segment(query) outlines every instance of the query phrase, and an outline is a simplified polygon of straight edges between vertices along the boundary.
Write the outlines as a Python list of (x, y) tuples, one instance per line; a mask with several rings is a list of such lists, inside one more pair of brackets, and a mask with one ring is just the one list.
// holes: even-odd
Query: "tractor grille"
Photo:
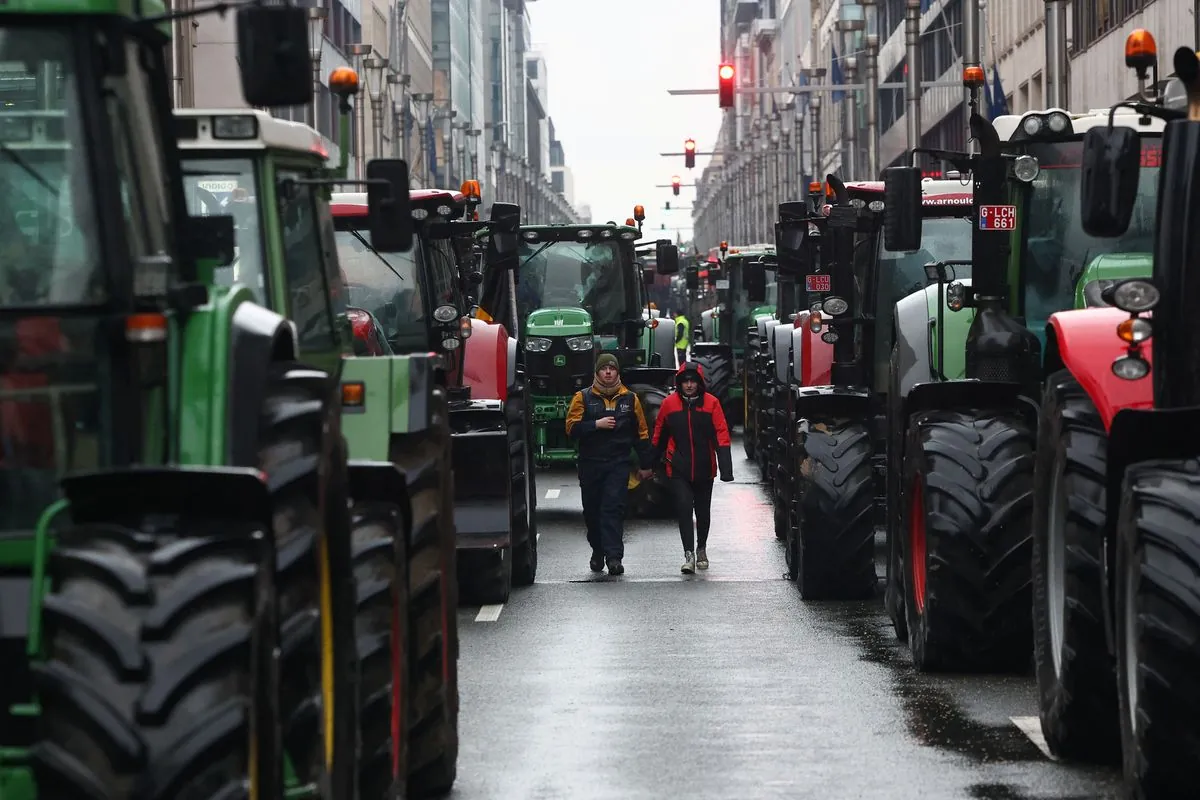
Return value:
[(525, 352), (526, 372), (532, 394), (543, 396), (570, 396), (592, 383), (595, 354), (593, 350), (579, 351), (570, 351), (564, 337), (552, 337), (550, 350), (539, 353)]
[(976, 367), (976, 375), (980, 381), (1014, 382), (1019, 380), (1013, 358), (982, 357), (978, 361)]

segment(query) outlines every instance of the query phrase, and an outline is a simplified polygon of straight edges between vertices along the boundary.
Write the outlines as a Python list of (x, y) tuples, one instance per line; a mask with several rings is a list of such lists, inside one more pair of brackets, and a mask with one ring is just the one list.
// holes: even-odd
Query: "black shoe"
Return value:
[(602, 554), (593, 552), (589, 564), (591, 571), (598, 573), (603, 572), (604, 568), (604, 559)]
[(621, 559), (608, 558), (607, 561), (608, 571), (611, 576), (615, 576), (623, 574), (624, 570)]

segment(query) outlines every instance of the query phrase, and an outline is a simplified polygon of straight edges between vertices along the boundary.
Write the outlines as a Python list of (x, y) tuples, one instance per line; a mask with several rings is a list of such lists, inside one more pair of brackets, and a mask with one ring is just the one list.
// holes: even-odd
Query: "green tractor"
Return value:
[[(359, 592), (360, 619), (374, 634), (357, 637), (362, 682), (360, 790), (364, 797), (383, 796), (393, 785), (393, 772), (402, 780), (407, 774), (409, 797), (448, 791), (455, 778), (457, 715), (457, 634), (453, 528), (438, 525), (437, 502), (445, 488), (427, 463), (433, 453), (445, 458), (449, 431), (444, 390), (437, 385), (438, 361), (428, 354), (359, 358), (364, 310), (347, 306), (349, 297), (337, 259), (329, 230), (329, 188), (344, 179), (348, 152), (331, 168), (327, 142), (307, 125), (274, 118), (262, 111), (238, 112), (187, 109), (175, 111), (188, 209), (197, 216), (230, 215), (235, 222), (234, 260), (213, 274), (216, 287), (246, 286), (258, 303), (292, 319), (303, 342), (319, 343), (323, 358), (340, 351), (342, 432), (347, 441), (355, 529), (352, 555), (360, 580), (386, 573), (383, 552), (370, 536), (394, 517), (407, 534), (397, 587), (407, 587), (408, 596), (399, 607), (402, 641), (394, 657), (380, 606), (386, 596)], [(391, 713), (393, 687), (405, 700), (398, 706), (412, 715), (403, 729)], [(380, 438), (380, 431), (390, 431), (390, 450), (369, 450), (362, 443)], [(376, 174), (394, 162), (372, 161), (368, 173)], [(344, 106), (343, 137), (348, 140), (349, 105)], [(372, 236), (371, 247), (385, 248), (385, 242)], [(407, 179), (399, 173), (396, 185), (407, 186)], [(404, 743), (393, 754), (391, 740)]]
[[(673, 325), (648, 315), (643, 275), (635, 257), (634, 243), (640, 234), (633, 219), (626, 224), (522, 226), (517, 266), (497, 266), (492, 255), (486, 260), (478, 316), (516, 331), (521, 345), (521, 363), (530, 394), (536, 465), (543, 467), (575, 464), (576, 448), (566, 437), (565, 419), (572, 396), (593, 382), (595, 360), (601, 351), (613, 351), (621, 364), (623, 381), (641, 398), (648, 424), (652, 427), (659, 407), (673, 386), (674, 368)], [(671, 507), (662, 475), (642, 482), (631, 469), (629, 511), (638, 517), (666, 514)], [(662, 276), (678, 272), (678, 252), (668, 240), (655, 242), (655, 269)]]
[[(1078, 196), (1084, 130), (1110, 124), (1109, 110), (1074, 116), (1055, 110), (988, 122), (973, 114), (970, 129), (982, 148), (976, 157), (934, 152), (972, 175), (974, 236), (971, 261), (933, 261), (925, 267), (931, 284), (895, 305), (888, 397), (888, 577), (885, 602), (898, 637), (908, 641), (918, 669), (1025, 669), (1032, 648), (1031, 521), (1036, 406), (1052, 353), (1044, 350), (1046, 320), (1053, 312), (1100, 297), (1091, 284), (1112, 279), (1116, 269), (1134, 277), (1149, 272), (1156, 170), (1144, 172), (1135, 225), (1119, 240), (1102, 240), (1087, 235), (1081, 227)], [(915, 251), (921, 246), (920, 169), (900, 166), (885, 171), (885, 247), (891, 251)], [(1111, 120), (1150, 141), (1161, 138), (1163, 122), (1126, 109), (1115, 109)], [(969, 265), (970, 279), (953, 273)]]
[[(0, 60), (23, 66), (5, 88), (0, 176), (12, 226), (6, 231), (0, 378), (2, 524), (0, 530), (0, 653), (6, 679), (0, 695), (0, 795), (12, 799), (100, 796), (155, 798), (234, 796), (356, 797), (368, 761), (359, 757), (360, 726), (374, 710), (358, 699), (365, 662), (354, 644), (362, 636), (381, 636), (390, 652), (404, 603), (392, 598), (403, 577), (405, 486), (391, 464), (348, 464), (340, 429), (340, 364), (333, 313), (304, 309), (305, 327), (267, 307), (262, 287), (221, 278), (237, 254), (231, 217), (189, 217), (164, 60), (172, 20), (202, 12), (171, 14), (152, 2), (131, 17), (127, 6), (103, 2), (64, 7), (30, 0), (5, 7), (2, 18), (19, 33), (0, 46)], [(304, 15), (298, 8), (245, 6), (236, 12), (244, 98), (252, 106), (303, 105), (313, 96)], [(405, 203), (391, 202), (396, 187), (382, 180), (374, 204), (378, 226), (400, 250), (411, 227)], [(297, 246), (319, 250), (317, 206), (294, 201)], [(285, 308), (300, 289), (325, 292), (326, 266), (318, 256), (291, 292), (278, 288)], [(356, 579), (366, 569), (385, 588), (364, 599)], [(349, 511), (375, 499), (391, 501), (366, 522)], [(399, 481), (392, 494), (370, 492), (375, 479)]]
[(692, 349), (694, 359), (704, 367), (709, 391), (720, 400), (730, 424), (741, 424), (746, 416), (744, 393), (746, 381), (744, 362), (747, 351), (747, 331), (756, 316), (769, 316), (774, 310), (773, 304), (768, 304), (765, 292), (760, 289), (753, 298), (749, 296), (743, 274), (745, 264), (751, 261), (758, 262), (774, 253), (774, 246), (765, 244), (721, 249), (722, 256), (716, 265), (709, 264), (710, 275), (715, 285), (717, 306), (701, 312), (702, 339)]

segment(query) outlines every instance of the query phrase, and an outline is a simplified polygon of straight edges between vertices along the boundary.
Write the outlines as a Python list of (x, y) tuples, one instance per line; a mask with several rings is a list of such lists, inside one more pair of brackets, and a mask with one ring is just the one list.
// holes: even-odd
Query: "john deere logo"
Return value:
[(554, 358), (554, 365), (559, 367), (566, 366), (566, 357), (563, 355), (556, 355)]

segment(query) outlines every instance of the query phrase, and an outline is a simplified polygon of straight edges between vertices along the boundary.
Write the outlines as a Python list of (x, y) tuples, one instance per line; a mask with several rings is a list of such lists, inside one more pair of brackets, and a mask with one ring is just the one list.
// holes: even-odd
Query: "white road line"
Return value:
[(1014, 725), (1020, 730), (1049, 758), (1054, 759), (1044, 738), (1039, 717), (1033, 716), (1027, 716), (1025, 717), (1012, 717), (1010, 718)]
[(495, 605), (485, 605), (481, 607), (475, 619), (475, 622), (497, 622), (504, 607), (503, 603)]
[(557, 499), (561, 493), (561, 489), (548, 489), (546, 492), (545, 499)]

